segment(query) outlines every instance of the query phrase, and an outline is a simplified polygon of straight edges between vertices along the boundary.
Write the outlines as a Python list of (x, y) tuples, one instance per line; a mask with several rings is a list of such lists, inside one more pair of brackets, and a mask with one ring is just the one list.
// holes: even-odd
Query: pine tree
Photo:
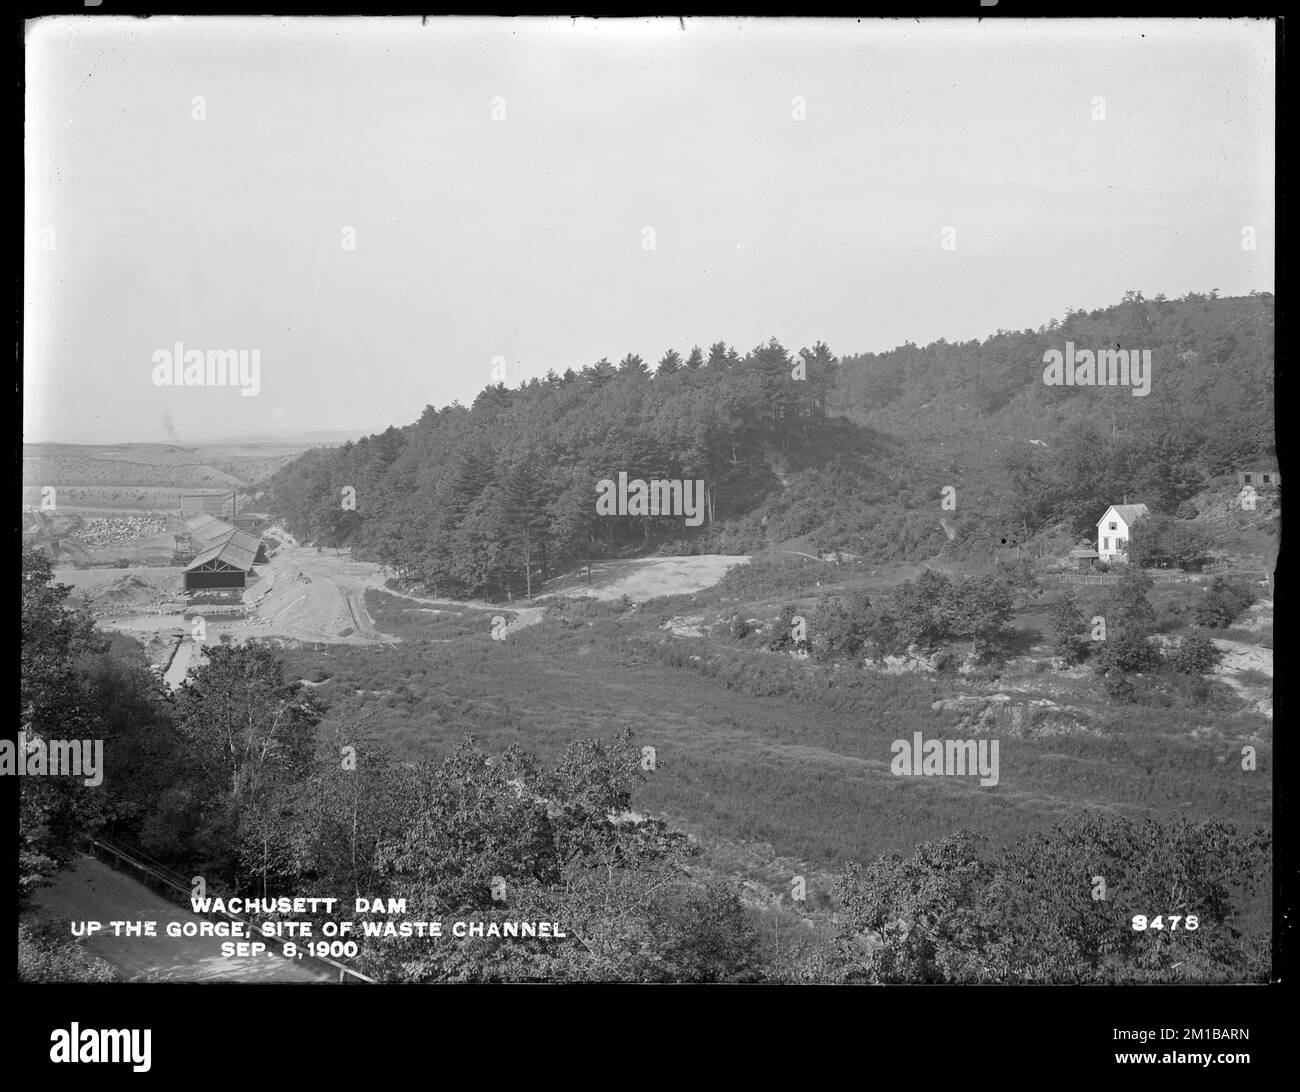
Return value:
[(664, 355), (659, 362), (656, 375), (666, 375), (674, 373), (681, 369), (682, 365), (682, 360), (679, 354), (674, 350), (670, 349)]

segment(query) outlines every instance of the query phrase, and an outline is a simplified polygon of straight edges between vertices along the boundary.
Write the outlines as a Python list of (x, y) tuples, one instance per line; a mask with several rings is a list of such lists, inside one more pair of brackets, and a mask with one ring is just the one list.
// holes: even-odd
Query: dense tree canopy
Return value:
[[(597, 517), (595, 502), (600, 479), (704, 480), (716, 520), (740, 516), (762, 499), (762, 483), (771, 476), (764, 453), (787, 446), (822, 416), (837, 362), (822, 344), (793, 356), (774, 339), (742, 358), (723, 347), (705, 364), (698, 348), (685, 363), (674, 349), (664, 355), (653, 378), (642, 357), (629, 353), (617, 367), (603, 361), (576, 373), (531, 380), (513, 392), (500, 385), (485, 389), (470, 407), (428, 408), (418, 423), (330, 451), (314, 450), (273, 479), (272, 502), (295, 534), (334, 544), (350, 541), (412, 579), (424, 580), (440, 594), (491, 597), (529, 588), (533, 574), (548, 577), (556, 567), (625, 544), (641, 545), (690, 533), (680, 513)], [(354, 490), (355, 508), (345, 507), (344, 490)]]
[[(774, 338), (742, 355), (722, 342), (644, 358), (637, 353), (529, 380), (512, 391), (500, 383), (483, 389), (471, 406), (428, 407), (417, 422), (332, 449), (311, 451), (272, 479), (274, 511), (302, 539), (353, 548), (445, 596), (506, 598), (590, 557), (626, 549), (749, 553), (805, 535), (818, 548), (854, 550), (886, 559), (932, 557), (948, 546), (997, 550), (1055, 523), (1090, 537), (1099, 514), (1118, 499), (1147, 504), (1156, 516), (1176, 516), (1208, 478), (1272, 454), (1273, 297), (1265, 295), (1228, 299), (1192, 294), (1178, 302), (1131, 293), (1118, 306), (1074, 312), (1037, 330), (1000, 331), (981, 342), (916, 344), (838, 360), (822, 342), (792, 353)], [(1137, 398), (1129, 387), (1050, 387), (1042, 381), (1043, 353), (1069, 341), (1080, 347), (1126, 346), (1153, 352), (1151, 393)], [(627, 478), (704, 480), (708, 495), (708, 523), (689, 528), (679, 514), (596, 515), (596, 483)], [(1168, 523), (1155, 525), (1153, 564), (1199, 564), (1203, 556), (1195, 536)], [(951, 519), (941, 523), (940, 492), (949, 485), (956, 493)]]

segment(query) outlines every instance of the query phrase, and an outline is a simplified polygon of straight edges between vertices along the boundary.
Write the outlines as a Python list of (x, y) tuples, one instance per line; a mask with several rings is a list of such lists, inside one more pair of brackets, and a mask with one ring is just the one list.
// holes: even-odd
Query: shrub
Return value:
[(720, 884), (710, 884), (702, 890), (679, 893), (671, 888), (658, 896), (650, 906), (649, 929), (656, 941), (658, 979), (671, 982), (758, 982), (764, 978), (759, 934), (747, 909), (737, 893)]
[(34, 927), (20, 923), (18, 929), (18, 978), (20, 982), (41, 983), (91, 982), (112, 982), (118, 977), (113, 967), (105, 961), (91, 956), (75, 941), (54, 932), (50, 926)]
[(1027, 559), (1022, 559), (1014, 562), (999, 561), (997, 567), (997, 575), (1002, 582), (1019, 594), (1023, 602), (1027, 603), (1038, 597), (1042, 593), (1043, 589), (1037, 578), (1033, 562)]
[(1132, 703), (1135, 698), (1135, 688), (1133, 682), (1122, 674), (1106, 675), (1105, 684), (1106, 694), (1110, 700), (1119, 703)]
[(1152, 670), (1159, 662), (1159, 654), (1140, 629), (1133, 627), (1123, 627), (1110, 630), (1106, 640), (1101, 643), (1094, 657), (1095, 667), (1098, 673), (1108, 676), (1137, 674)]
[(995, 643), (1004, 636), (1006, 623), (1014, 612), (1011, 589), (996, 577), (980, 577), (967, 580), (954, 587), (952, 595), (945, 605), (949, 631), (954, 635), (969, 636), (972, 640), (972, 650), (982, 658), (989, 658), (995, 653)]
[(896, 614), (890, 608), (879, 608), (872, 612), (866, 623), (866, 635), (873, 659), (880, 663), (888, 655), (900, 653), (906, 649), (907, 644), (902, 627)]
[(1173, 603), (1159, 613), (1153, 630), (1158, 633), (1168, 633), (1181, 628), (1186, 624), (1187, 609), (1181, 604)]
[(969, 681), (984, 684), (992, 684), (998, 682), (1001, 677), (1001, 668), (996, 659), (981, 661), (970, 670), (966, 676)]
[(1205, 679), (1198, 678), (1193, 681), (1191, 697), (1193, 704), (1203, 706), (1208, 704), (1212, 696), (1212, 689), (1209, 683)]
[(848, 601), (836, 596), (824, 596), (813, 615), (811, 628), (815, 638), (814, 645), (819, 660), (826, 661), (848, 660), (858, 657), (867, 643), (871, 618), (871, 602), (864, 593), (859, 592)]
[(893, 603), (901, 639), (905, 645), (917, 644), (923, 647), (935, 647), (951, 634), (951, 607), (953, 600), (953, 584), (946, 575), (927, 568), (914, 582), (906, 581), (894, 592)]
[[(808, 651), (810, 647), (806, 637), (796, 637), (795, 632), (799, 624), (796, 620), (802, 618), (797, 607), (788, 605), (784, 609), (781, 621), (776, 624), (773, 637), (767, 646), (769, 651), (780, 652), (795, 650), (800, 651)], [(805, 618), (802, 630), (806, 632), (807, 627)]]
[(1060, 657), (1068, 664), (1079, 663), (1084, 657), (1083, 642), (1078, 638), (1085, 627), (1085, 619), (1072, 594), (1068, 593), (1057, 600), (1049, 611), (1049, 618), (1054, 637), (1053, 649), (1055, 654)]
[(1145, 567), (1172, 568), (1199, 572), (1209, 559), (1205, 541), (1199, 532), (1187, 525), (1162, 516), (1151, 516), (1139, 520), (1132, 529), (1129, 550), (1130, 559), (1136, 565)]
[(942, 650), (933, 657), (931, 663), (937, 673), (944, 676), (949, 676), (956, 673), (961, 661), (959, 657), (950, 647)]
[(1212, 628), (1227, 628), (1246, 609), (1255, 601), (1255, 592), (1246, 585), (1236, 582), (1232, 582), (1217, 576), (1212, 582), (1204, 599), (1197, 603), (1192, 612), (1193, 620), (1197, 625)]
[(1146, 597), (1146, 593), (1153, 587), (1153, 579), (1142, 570), (1129, 565), (1118, 567), (1120, 579), (1103, 605), (1103, 613), (1108, 627), (1120, 626), (1148, 630), (1155, 625), (1156, 618), (1155, 609)]
[(1221, 653), (1208, 636), (1198, 631), (1192, 631), (1182, 637), (1169, 659), (1170, 664), (1174, 670), (1181, 674), (1190, 675), (1201, 675), (1212, 671), (1221, 659)]

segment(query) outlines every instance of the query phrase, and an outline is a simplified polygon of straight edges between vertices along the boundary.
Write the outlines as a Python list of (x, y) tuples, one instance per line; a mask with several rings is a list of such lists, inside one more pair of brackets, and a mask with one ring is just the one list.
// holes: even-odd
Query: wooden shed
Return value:
[[(234, 535), (202, 553), (184, 570), (184, 590), (188, 592), (215, 589), (244, 589), (247, 576), (254, 566), (261, 541), (254, 539), (254, 546), (238, 541)], [(244, 538), (252, 537), (238, 532)]]

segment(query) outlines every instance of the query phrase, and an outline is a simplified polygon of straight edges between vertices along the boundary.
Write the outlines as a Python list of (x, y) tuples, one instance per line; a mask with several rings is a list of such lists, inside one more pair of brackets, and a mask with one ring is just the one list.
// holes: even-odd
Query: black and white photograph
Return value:
[[(1283, 490), (1274, 404), (1279, 18), (1012, 17), (973, 0), (965, 17), (150, 15), (89, 3), (20, 23), (23, 248), (16, 337), (21, 363), (21, 717), (0, 758), (19, 803), (16, 1002), (44, 1010), (34, 1060), (150, 1072), (149, 1012), (215, 993), (240, 1006), (421, 1004), (412, 987), (708, 987), (707, 1001), (834, 992), (835, 1004), (958, 994), (973, 1015), (1017, 987), (1077, 987), (1096, 1009), (1152, 986), (1267, 995), (1277, 983), (1274, 815), (1274, 610)], [(1152, 1002), (1145, 1020), (1115, 1016), (1086, 1043), (1110, 1068), (1249, 1068), (1260, 1030), (1228, 1008)], [(71, 997), (95, 998), (111, 1016), (89, 1025)]]

